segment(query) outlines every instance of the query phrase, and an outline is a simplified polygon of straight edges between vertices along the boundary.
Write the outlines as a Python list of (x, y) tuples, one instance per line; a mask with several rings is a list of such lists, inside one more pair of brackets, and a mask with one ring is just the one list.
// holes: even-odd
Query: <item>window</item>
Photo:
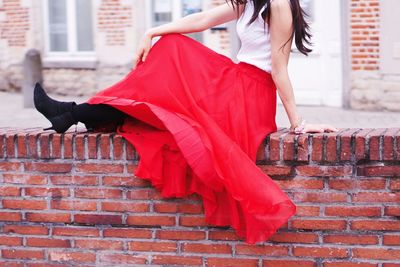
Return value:
[(92, 0), (44, 0), (45, 17), (44, 21), (45, 25), (46, 52), (46, 56), (51, 57), (58, 57), (71, 59), (78, 58), (86, 58), (94, 56), (93, 27), (92, 16)]
[[(150, 27), (158, 26), (172, 21), (188, 15), (194, 13), (201, 12), (202, 10), (203, 0), (151, 0), (151, 6), (150, 10), (151, 14)], [(203, 33), (199, 32), (197, 33), (185, 34), (200, 42), (204, 41), (203, 40)]]

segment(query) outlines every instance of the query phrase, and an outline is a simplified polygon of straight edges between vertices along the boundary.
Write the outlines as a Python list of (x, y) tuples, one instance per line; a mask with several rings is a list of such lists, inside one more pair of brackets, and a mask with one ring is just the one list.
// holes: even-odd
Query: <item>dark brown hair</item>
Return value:
[[(289, 39), (282, 47), (284, 47), (290, 40), (294, 36), (296, 46), (299, 51), (305, 55), (309, 55), (307, 54), (313, 51), (304, 44), (312, 45), (310, 40), (312, 36), (310, 32), (310, 28), (308, 22), (304, 19), (308, 16), (300, 5), (299, 0), (290, 0), (293, 22), (293, 31), (291, 36)], [(254, 5), (254, 12), (251, 19), (247, 24), (249, 25), (257, 19), (258, 15), (262, 8), (266, 5), (265, 9), (262, 13), (262, 17), (269, 25), (270, 23), (271, 7), (270, 9), (271, 0), (226, 0), (226, 2), (230, 1), (234, 9), (236, 6), (238, 16), (239, 18), (239, 5), (245, 4), (249, 1), (253, 1)]]

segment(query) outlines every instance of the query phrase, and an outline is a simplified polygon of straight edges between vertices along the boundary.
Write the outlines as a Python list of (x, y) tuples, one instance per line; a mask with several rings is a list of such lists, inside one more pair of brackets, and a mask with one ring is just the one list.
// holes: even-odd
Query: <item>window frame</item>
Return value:
[[(92, 51), (77, 51), (77, 27), (76, 0), (66, 0), (67, 12), (67, 43), (68, 51), (51, 51), (50, 48), (49, 13), (49, 0), (42, 0), (43, 9), (44, 37), (44, 55), (48, 60), (55, 61), (64, 61), (68, 62), (79, 61), (96, 61), (95, 53), (96, 54), (94, 46)], [(92, 25), (94, 30), (93, 16), (92, 18)]]
[[(153, 22), (154, 8), (153, 1), (151, 0), (147, 0), (145, 1), (146, 15), (146, 28), (149, 28), (154, 27)], [(172, 21), (174, 21), (183, 17), (182, 11), (183, 6), (182, 4), (182, 0), (170, 0), (172, 3), (172, 9), (171, 7), (172, 15)], [(204, 32), (200, 32), (201, 35), (202, 33), (202, 42), (204, 42)], [(204, 9), (204, 5), (203, 3), (202, 9)], [(157, 36), (156, 40), (159, 38)]]

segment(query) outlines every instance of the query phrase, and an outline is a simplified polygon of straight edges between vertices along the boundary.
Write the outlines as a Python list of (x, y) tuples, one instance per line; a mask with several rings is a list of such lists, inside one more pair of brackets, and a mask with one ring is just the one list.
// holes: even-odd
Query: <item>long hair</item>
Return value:
[[(308, 23), (305, 18), (309, 15), (304, 11), (299, 2), (299, 0), (290, 0), (293, 22), (293, 31), (291, 36), (288, 40), (282, 47), (284, 47), (294, 36), (296, 46), (299, 51), (305, 55), (313, 51), (305, 45), (312, 45), (310, 40), (312, 36), (310, 32), (310, 27)], [(270, 9), (271, 0), (225, 0), (226, 2), (230, 1), (234, 9), (236, 6), (238, 16), (239, 18), (239, 5), (245, 4), (249, 1), (253, 1), (254, 5), (254, 12), (250, 20), (247, 24), (249, 25), (257, 19), (258, 15), (262, 8), (266, 5), (266, 9), (262, 13), (262, 17), (269, 25), (270, 23), (271, 7)]]

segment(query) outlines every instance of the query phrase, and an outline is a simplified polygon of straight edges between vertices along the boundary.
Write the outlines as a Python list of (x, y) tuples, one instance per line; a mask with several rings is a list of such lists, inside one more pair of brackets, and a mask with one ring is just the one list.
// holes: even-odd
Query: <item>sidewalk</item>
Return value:
[[(400, 112), (376, 112), (348, 110), (337, 108), (314, 106), (299, 106), (298, 109), (301, 115), (310, 123), (328, 123), (339, 128), (387, 128), (391, 127), (400, 128)], [(41, 127), (47, 127), (51, 125), (44, 117), (33, 108), (23, 108), (23, 103), (22, 94), (4, 92), (0, 92), (0, 122), (0, 127), (16, 127), (20, 128)], [(277, 121), (278, 127), (288, 127), (289, 123), (283, 106), (279, 105), (277, 111)], [(84, 102), (89, 97), (73, 97), (54, 95), (50, 95), (56, 99), (64, 101), (74, 101), (78, 103)], [(83, 124), (79, 124), (78, 127), (84, 127)]]

